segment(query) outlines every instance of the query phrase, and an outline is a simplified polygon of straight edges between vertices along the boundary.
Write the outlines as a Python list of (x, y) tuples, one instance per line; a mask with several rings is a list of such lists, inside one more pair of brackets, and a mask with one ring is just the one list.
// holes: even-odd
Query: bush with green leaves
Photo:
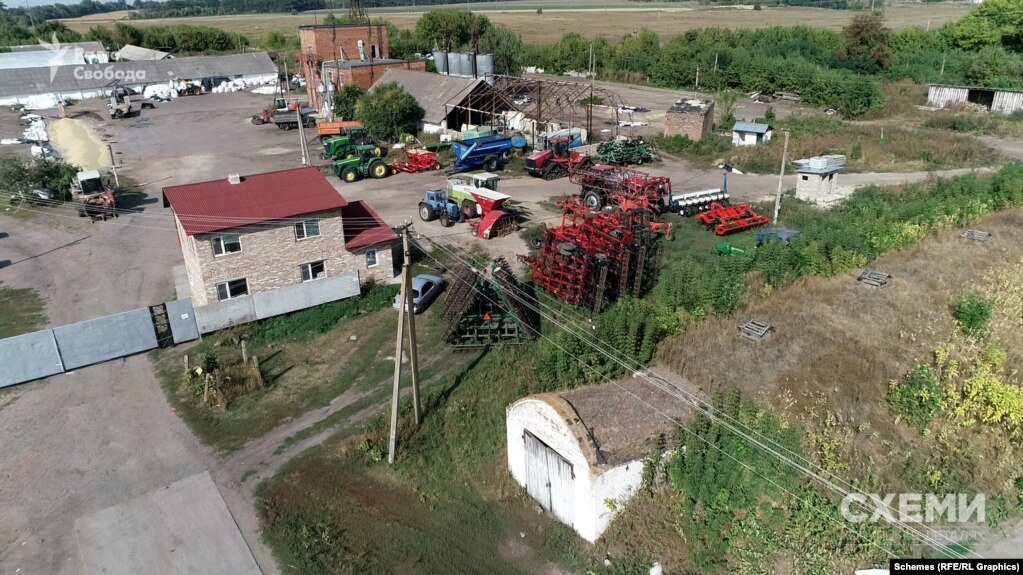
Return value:
[(977, 338), (982, 337), (987, 334), (987, 329), (993, 310), (993, 302), (975, 293), (969, 293), (961, 296), (957, 299), (954, 309), (954, 315), (959, 324), (961, 331), (966, 335)]
[(375, 88), (358, 99), (354, 113), (355, 118), (363, 123), (369, 135), (380, 140), (395, 141), (404, 133), (418, 133), (418, 123), (425, 117), (425, 112), (416, 99), (407, 92), (402, 86), (394, 81)]
[(941, 384), (936, 374), (930, 366), (918, 363), (914, 368), (901, 379), (892, 381), (889, 388), (888, 401), (893, 411), (905, 417), (914, 424), (923, 426), (930, 422), (934, 415), (940, 410), (943, 393)]

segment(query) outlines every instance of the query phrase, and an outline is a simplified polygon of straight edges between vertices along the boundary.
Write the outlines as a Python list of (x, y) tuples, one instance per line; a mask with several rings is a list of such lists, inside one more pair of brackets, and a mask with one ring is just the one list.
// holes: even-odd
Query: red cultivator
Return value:
[(577, 196), (561, 203), (564, 210), (562, 225), (556, 228), (544, 228), (538, 256), (519, 256), (520, 260), (531, 266), (533, 283), (569, 303), (586, 307), (598, 312), (603, 308), (604, 303), (631, 294), (638, 297), (648, 268), (648, 260), (654, 245), (654, 233), (665, 232), (670, 239), (671, 225), (652, 222), (652, 211), (641, 209), (624, 210), (611, 208), (598, 212), (590, 210)]
[(407, 161), (403, 162), (395, 162), (391, 164), (391, 170), (410, 173), (417, 173), (442, 169), (443, 166), (436, 158), (435, 152), (419, 147), (406, 148), (406, 152)]
[(695, 216), (697, 222), (706, 225), (708, 229), (713, 228), (716, 234), (722, 236), (734, 232), (770, 223), (770, 219), (755, 212), (750, 205), (746, 204), (731, 206), (725, 206), (716, 202), (711, 204), (710, 210)]
[(666, 199), (671, 200), (671, 184), (669, 178), (652, 176), (646, 173), (622, 167), (600, 164), (583, 166), (573, 169), (570, 174), (570, 181), (581, 186), (580, 193), (586, 206), (594, 210), (599, 209), (606, 204), (615, 205), (627, 210), (638, 208), (660, 211)]

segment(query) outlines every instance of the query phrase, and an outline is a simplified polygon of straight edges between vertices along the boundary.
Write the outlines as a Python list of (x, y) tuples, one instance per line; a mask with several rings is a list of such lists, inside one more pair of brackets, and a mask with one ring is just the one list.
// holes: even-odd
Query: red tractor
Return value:
[(569, 175), (570, 170), (591, 164), (591, 160), (588, 155), (570, 149), (570, 141), (566, 136), (549, 139), (547, 149), (533, 153), (525, 160), (525, 170), (534, 177), (541, 177), (546, 180), (553, 180)]

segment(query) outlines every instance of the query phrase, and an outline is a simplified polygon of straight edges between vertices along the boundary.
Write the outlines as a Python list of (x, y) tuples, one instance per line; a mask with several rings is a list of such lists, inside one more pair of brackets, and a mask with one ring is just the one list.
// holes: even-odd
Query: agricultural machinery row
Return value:
[(418, 207), (420, 218), (425, 221), (439, 220), (442, 226), (449, 227), (462, 222), (468, 222), (473, 236), (483, 239), (494, 238), (518, 231), (517, 217), (514, 213), (502, 208), (510, 196), (497, 190), (500, 177), (495, 174), (486, 172), (467, 176), (457, 177), (449, 179), (445, 189), (427, 190)]

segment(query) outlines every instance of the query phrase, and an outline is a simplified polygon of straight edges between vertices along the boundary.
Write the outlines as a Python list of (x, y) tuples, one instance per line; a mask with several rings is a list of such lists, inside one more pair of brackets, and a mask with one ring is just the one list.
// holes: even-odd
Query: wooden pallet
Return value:
[(754, 319), (744, 319), (739, 324), (739, 335), (748, 340), (754, 342), (759, 342), (766, 338), (770, 333), (774, 331), (774, 327), (770, 325)]
[(874, 271), (865, 268), (858, 277), (857, 280), (862, 284), (877, 288), (886, 287), (891, 278), (890, 274), (882, 272)]
[(991, 237), (991, 233), (973, 229), (966, 229), (961, 235), (961, 237), (984, 243)]

